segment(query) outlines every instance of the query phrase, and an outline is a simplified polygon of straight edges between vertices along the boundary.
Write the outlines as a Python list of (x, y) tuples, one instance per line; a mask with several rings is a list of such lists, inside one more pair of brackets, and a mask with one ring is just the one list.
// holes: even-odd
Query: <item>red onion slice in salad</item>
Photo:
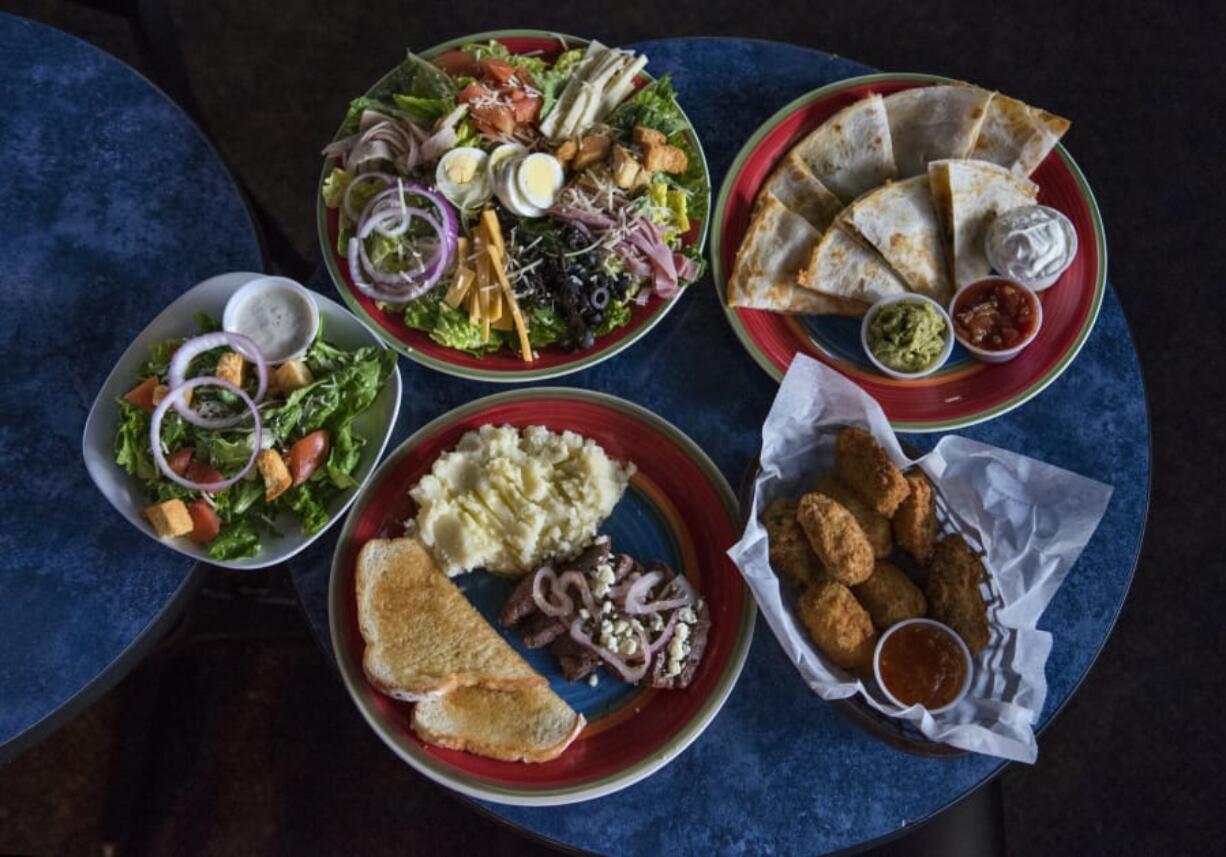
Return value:
[[(159, 469), (167, 478), (188, 489), (206, 492), (216, 492), (226, 489), (247, 475), (255, 463), (261, 448), (262, 426), (258, 407), (242, 389), (220, 378), (205, 376), (187, 380), (171, 390), (155, 409), (151, 419), (150, 434), (151, 447), (154, 459)], [(252, 451), (245, 465), (234, 475), (218, 482), (206, 483), (195, 483), (177, 474), (170, 468), (162, 447), (160, 435), (161, 425), (167, 411), (183, 398), (186, 392), (205, 385), (219, 387), (238, 396), (251, 413), (253, 421)]]
[(630, 615), (640, 615), (649, 612), (644, 606), (644, 601), (653, 586), (665, 577), (660, 571), (654, 571), (645, 574), (632, 584), (625, 593), (624, 606), (625, 612)]
[[(219, 331), (195, 337), (184, 342), (175, 352), (168, 369), (168, 386), (171, 392), (184, 385), (187, 371), (192, 360), (201, 354), (219, 347), (227, 346), (255, 364), (258, 378), (257, 389), (253, 401), (258, 404), (265, 396), (268, 380), (268, 366), (260, 350), (252, 340), (241, 334)], [(183, 401), (181, 397), (176, 397), (174, 406), (177, 413), (190, 423), (199, 427), (214, 429), (227, 428), (236, 425), (245, 418), (244, 414), (228, 417), (207, 417), (199, 414)]]
[[(441, 194), (417, 182), (407, 182), (397, 179), (394, 187), (389, 187), (375, 194), (368, 202), (356, 221), (356, 237), (350, 239), (347, 254), (351, 278), (358, 289), (371, 298), (394, 303), (405, 303), (423, 295), (435, 286), (450, 265), (455, 253), (459, 227), (455, 214)], [(435, 231), (437, 239), (431, 259), (418, 272), (390, 272), (379, 270), (371, 261), (365, 247), (364, 239), (377, 230), (391, 238), (403, 237), (408, 231), (409, 221), (414, 217), (424, 220)], [(404, 198), (406, 193), (426, 199), (438, 212), (437, 219), (422, 208), (408, 206)], [(388, 229), (387, 224), (398, 219), (403, 227)]]

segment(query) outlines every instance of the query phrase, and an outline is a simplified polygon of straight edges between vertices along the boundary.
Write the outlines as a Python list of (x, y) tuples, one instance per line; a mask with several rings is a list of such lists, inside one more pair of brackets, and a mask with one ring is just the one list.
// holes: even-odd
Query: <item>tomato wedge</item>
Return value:
[(220, 521), (216, 512), (210, 504), (204, 499), (195, 499), (188, 504), (188, 510), (193, 523), (193, 528), (189, 536), (193, 542), (202, 544), (212, 541), (220, 532)]
[(158, 384), (158, 377), (151, 376), (125, 395), (125, 400), (151, 414), (155, 409), (153, 402), (154, 391)]
[(433, 60), (434, 64), (448, 74), (455, 77), (464, 76), (477, 77), (480, 72), (480, 65), (472, 54), (464, 51), (455, 50), (445, 52)]
[(208, 464), (195, 459), (192, 459), (186, 468), (184, 475), (189, 481), (200, 484), (216, 483), (224, 480), (224, 476)]
[(512, 105), (515, 122), (519, 124), (529, 124), (536, 120), (542, 99), (538, 96), (526, 94), (520, 99), (513, 99)]
[(327, 430), (318, 430), (304, 437), (293, 444), (288, 455), (288, 464), (295, 486), (302, 484), (309, 479), (328, 454), (330, 443), (330, 439)]
[(518, 69), (507, 61), (495, 58), (488, 58), (480, 61), (479, 66), (483, 75), (500, 85), (504, 85), (518, 74)]
[(190, 447), (184, 447), (171, 455), (168, 459), (168, 466), (177, 475), (182, 476), (185, 474), (192, 460), (194, 453), (194, 449)]

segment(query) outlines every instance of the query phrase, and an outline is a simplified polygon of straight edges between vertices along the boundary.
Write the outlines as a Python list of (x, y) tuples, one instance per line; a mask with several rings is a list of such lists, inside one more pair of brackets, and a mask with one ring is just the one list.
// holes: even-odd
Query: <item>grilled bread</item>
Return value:
[(546, 686), (511, 692), (472, 687), (458, 689), (440, 698), (418, 703), (414, 708), (412, 728), (427, 743), (506, 761), (545, 762), (557, 757), (574, 741), (586, 724), (586, 720)]
[(362, 665), (369, 680), (384, 693), (409, 702), (432, 699), (464, 687), (476, 686), (505, 691), (547, 688), (547, 682), (503, 640), (436, 564), (427, 549), (417, 539), (374, 539), (365, 544), (358, 556), (355, 584), (360, 631), (366, 644)]

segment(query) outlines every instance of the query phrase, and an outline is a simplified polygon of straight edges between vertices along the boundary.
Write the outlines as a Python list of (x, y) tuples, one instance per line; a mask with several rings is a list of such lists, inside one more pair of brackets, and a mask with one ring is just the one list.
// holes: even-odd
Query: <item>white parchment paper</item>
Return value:
[[(848, 379), (817, 361), (797, 355), (783, 381), (762, 431), (761, 470), (754, 484), (752, 512), (741, 540), (728, 551), (749, 585), (766, 620), (807, 684), (823, 699), (843, 699), (859, 693), (876, 709), (911, 720), (929, 739), (972, 751), (1030, 763), (1038, 757), (1034, 729), (1048, 691), (1044, 670), (1052, 642), (1050, 633), (1036, 629), (1038, 620), (1102, 518), (1112, 491), (1109, 486), (1027, 457), (956, 436), (942, 437), (932, 452), (914, 461), (904, 454), (878, 403)], [(973, 545), (982, 545), (989, 579), (982, 590), (989, 607), (991, 642), (977, 657), (969, 694), (957, 707), (934, 717), (916, 705), (899, 714), (874, 685), (828, 663), (811, 643), (794, 610), (794, 587), (778, 578), (769, 564), (767, 534), (759, 517), (776, 497), (803, 495), (819, 475), (832, 469), (836, 432), (848, 424), (870, 430), (899, 467), (920, 466), (945, 498), (951, 524)]]

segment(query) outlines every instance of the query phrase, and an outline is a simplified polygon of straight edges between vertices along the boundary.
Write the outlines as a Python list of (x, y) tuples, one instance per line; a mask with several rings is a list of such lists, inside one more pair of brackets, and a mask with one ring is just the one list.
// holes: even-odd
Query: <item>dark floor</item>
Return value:
[[(174, 0), (169, 7), (202, 112), (223, 156), (307, 258), (315, 257), (313, 202), (319, 144), (330, 137), (345, 102), (396, 61), (405, 45), (424, 46), (461, 33), (501, 26), (532, 26), (597, 36), (611, 43), (683, 34), (734, 34), (801, 42), (887, 69), (938, 72), (1001, 88), (1075, 119), (1070, 142), (1098, 195), (1110, 235), (1111, 277), (1134, 328), (1150, 394), (1154, 469), (1150, 521), (1134, 587), (1114, 633), (1081, 690), (1043, 736), (1040, 763), (1010, 768), (1002, 778), (1008, 854), (1193, 854), (1219, 852), (1226, 837), (1223, 805), (1226, 746), (1217, 717), (1226, 700), (1216, 664), (1223, 647), (1226, 577), (1221, 523), (1225, 305), (1217, 272), (1226, 217), (1222, 140), (1226, 100), (1216, 75), (1226, 29), (1226, 4), (1032, 2), (997, 5), (965, 0), (937, 3), (779, 1), (766, 5), (672, 2), (640, 16), (629, 4), (604, 4), (593, 22), (591, 4), (446, 2), (344, 4)], [(0, 852), (88, 854), (127, 836), (130, 853), (525, 853), (535, 850), (418, 778), (386, 752), (359, 719), (290, 606), (262, 606), (280, 619), (258, 636), (200, 637), (144, 668), (62, 730), (0, 771)], [(134, 62), (135, 44), (121, 20), (60, 0), (0, 0), (0, 7), (55, 24)], [(127, 736), (119, 728), (152, 704), (157, 729)]]

